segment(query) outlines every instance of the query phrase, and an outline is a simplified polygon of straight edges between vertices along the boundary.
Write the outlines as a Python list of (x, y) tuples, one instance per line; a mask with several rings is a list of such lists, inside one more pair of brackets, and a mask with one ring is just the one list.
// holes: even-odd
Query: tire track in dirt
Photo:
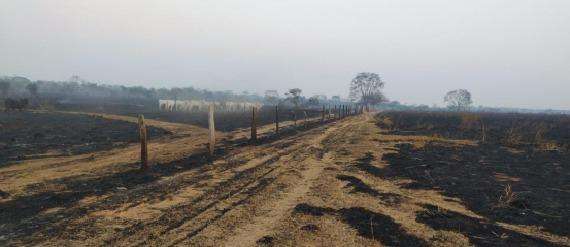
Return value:
[[(281, 210), (269, 210), (264, 206), (257, 210), (260, 206), (256, 200), (267, 197), (272, 198), (279, 197), (285, 191), (275, 191), (275, 187), (284, 186), (291, 182), (291, 173), (302, 173), (299, 177), (310, 177), (302, 181), (307, 181), (317, 178), (323, 167), (317, 160), (323, 157), (320, 142), (326, 136), (322, 132), (328, 133), (337, 128), (333, 125), (310, 130), (301, 136), (290, 137), (296, 140), (306, 140), (297, 143), (294, 151), (281, 157), (274, 165), (275, 170), (257, 178), (258, 181), (270, 181), (253, 193), (247, 192), (241, 195), (243, 199), (239, 200), (239, 195), (219, 201), (209, 210), (198, 215), (185, 225), (168, 233), (168, 236), (161, 236), (161, 241), (152, 243), (166, 245), (210, 245), (218, 246), (232, 233), (242, 228), (242, 223), (228, 222), (227, 218), (234, 216), (249, 221), (262, 218), (249, 219), (249, 216), (254, 215), (260, 211), (268, 211), (277, 216), (282, 215)], [(293, 192), (285, 193), (285, 200), (292, 200), (288, 204), (295, 206), (294, 201), (287, 195), (302, 195), (307, 193), (309, 189), (309, 184), (300, 187), (297, 178)], [(316, 162), (307, 166), (308, 161)], [(302, 175), (310, 172), (310, 176)], [(260, 227), (266, 230), (267, 227)], [(211, 244), (206, 242), (214, 242)]]
[(318, 178), (324, 168), (324, 164), (316, 160), (309, 160), (305, 162), (310, 168), (303, 172), (303, 176), (295, 188), (291, 191), (283, 198), (276, 202), (272, 203), (272, 210), (260, 217), (253, 219), (253, 222), (237, 230), (236, 235), (227, 240), (224, 246), (233, 246), (237, 244), (242, 246), (247, 245), (253, 245), (259, 239), (269, 234), (273, 226), (289, 213), (301, 200), (309, 191), (312, 183)]
[[(163, 215), (154, 221), (135, 226), (106, 241), (107, 244), (132, 245), (169, 245), (181, 242), (200, 234), (201, 231), (225, 215), (225, 213), (244, 203), (252, 197), (260, 193), (278, 178), (287, 174), (291, 165), (287, 162), (299, 164), (314, 152), (315, 148), (310, 146), (316, 138), (307, 138), (315, 133), (319, 133), (324, 127), (319, 127), (307, 131), (258, 148), (252, 148), (257, 152), (263, 152), (270, 156), (274, 157), (277, 149), (277, 156), (255, 165), (249, 162), (235, 168), (235, 176), (226, 178), (210, 189), (204, 192), (204, 196), (198, 198), (189, 203), (170, 209)], [(310, 142), (293, 142), (290, 147), (281, 148), (282, 144), (303, 138)]]
[[(151, 243), (161, 243), (181, 238), (177, 235), (181, 234), (185, 237), (197, 231), (205, 226), (219, 213), (223, 212), (228, 206), (255, 193), (267, 183), (266, 176), (276, 169), (278, 157), (265, 160), (253, 165), (249, 162), (244, 165), (250, 167), (229, 177), (224, 178), (222, 174), (218, 174), (217, 178), (218, 182), (209, 189), (205, 190), (203, 195), (188, 203), (170, 209), (157, 219), (142, 225), (137, 225), (126, 231), (116, 238), (106, 241), (108, 243), (117, 243), (121, 245), (147, 245)], [(287, 149), (277, 153), (284, 155), (289, 155), (297, 149)]]
[(303, 171), (301, 179), (281, 198), (271, 203), (268, 203), (264, 208), (268, 212), (252, 219), (250, 223), (244, 226), (239, 227), (232, 236), (225, 241), (221, 246), (254, 246), (259, 239), (270, 234), (275, 226), (279, 224), (284, 218), (291, 213), (297, 204), (301, 203), (311, 190), (312, 186), (319, 177), (325, 168), (330, 166), (333, 161), (331, 157), (330, 153), (324, 153), (324, 148), (322, 141), (331, 135), (335, 135), (338, 131), (343, 130), (350, 125), (346, 121), (337, 126), (333, 126), (325, 130), (325, 132), (311, 140), (311, 145), (308, 151), (314, 153), (316, 158), (310, 157), (303, 161), (307, 169)]

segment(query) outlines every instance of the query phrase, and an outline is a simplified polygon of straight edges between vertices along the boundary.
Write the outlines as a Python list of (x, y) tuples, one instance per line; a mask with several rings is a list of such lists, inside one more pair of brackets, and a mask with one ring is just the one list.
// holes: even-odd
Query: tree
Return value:
[(358, 74), (350, 83), (350, 96), (351, 100), (360, 102), (362, 104), (367, 105), (365, 106), (378, 104), (387, 101), (381, 90), (384, 87), (385, 83), (379, 75), (375, 73), (363, 72)]
[(318, 106), (320, 102), (319, 97), (320, 96), (313, 96), (311, 97), (310, 97), (308, 101), (308, 105), (313, 106)]
[(298, 88), (292, 88), (294, 89), (290, 89), (284, 94), (287, 96), (287, 100), (291, 101), (293, 105), (297, 108), (300, 106), (301, 100), (301, 96), (302, 90)]
[(266, 90), (265, 93), (264, 98), (266, 102), (272, 105), (277, 105), (279, 102), (279, 95), (277, 91), (275, 90)]
[(74, 81), (69, 81), (71, 82), (65, 82), (62, 86), (62, 91), (69, 96), (71, 96), (79, 89), (79, 85), (78, 83)]
[(27, 85), (26, 88), (32, 97), (33, 98), (37, 98), (38, 91), (38, 87), (37, 83), (31, 83)]
[(2, 98), (6, 98), (10, 89), (10, 83), (9, 81), (4, 79), (0, 79), (0, 91), (2, 95)]
[(468, 91), (464, 89), (459, 89), (451, 91), (450, 91), (445, 95), (444, 100), (444, 101), (447, 105), (449, 109), (456, 111), (465, 111), (469, 109), (472, 103), (471, 93)]
[(81, 83), (85, 82), (85, 80), (84, 80), (80, 77), (77, 75), (72, 75), (69, 79), (68, 81), (70, 82), (74, 82), (78, 84)]
[(337, 104), (341, 102), (341, 97), (339, 96), (332, 96), (331, 99), (335, 104)]

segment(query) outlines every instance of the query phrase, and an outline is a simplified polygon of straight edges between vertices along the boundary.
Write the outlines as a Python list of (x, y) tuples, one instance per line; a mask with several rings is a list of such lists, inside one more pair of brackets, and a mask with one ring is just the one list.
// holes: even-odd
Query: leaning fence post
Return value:
[(277, 104), (275, 107), (275, 132), (278, 133), (279, 131), (279, 110)]
[(257, 140), (257, 136), (256, 119), (256, 112), (257, 110), (255, 106), (252, 107), (252, 108), (251, 133), (251, 141), (254, 142)]
[(140, 143), (141, 147), (140, 153), (141, 165), (141, 169), (146, 170), (148, 167), (148, 159), (147, 138), (147, 132), (146, 127), (144, 121), (144, 117), (142, 114), (138, 116), (139, 134)]
[(209, 109), (209, 119), (208, 123), (209, 127), (209, 152), (210, 156), (213, 156), (214, 152), (215, 142), (215, 133), (214, 114), (214, 105), (212, 104), (210, 104)]

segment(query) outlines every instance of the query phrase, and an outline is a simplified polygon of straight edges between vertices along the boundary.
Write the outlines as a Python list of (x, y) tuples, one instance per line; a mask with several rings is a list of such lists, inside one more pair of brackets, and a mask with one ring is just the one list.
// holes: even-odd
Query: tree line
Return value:
[[(90, 82), (74, 75), (66, 81), (51, 81), (41, 80), (33, 81), (27, 78), (19, 76), (7, 77), (0, 77), (0, 99), (15, 98), (28, 98), (33, 102), (39, 99), (75, 102), (89, 100), (96, 101), (100, 100), (138, 104), (155, 104), (158, 99), (183, 100), (200, 100), (226, 102), (261, 102), (267, 105), (278, 105), (298, 108), (303, 107), (318, 107), (322, 105), (349, 104), (356, 104), (379, 109), (402, 110), (443, 110), (441, 108), (424, 105), (405, 105), (395, 101), (389, 101), (382, 91), (386, 83), (378, 73), (360, 72), (349, 82), (349, 99), (343, 99), (340, 95), (329, 97), (322, 95), (304, 96), (301, 88), (292, 88), (280, 95), (277, 90), (266, 90), (263, 96), (245, 91), (238, 93), (229, 90), (223, 91), (217, 91), (187, 87), (159, 88), (135, 86), (112, 85)], [(474, 110), (471, 92), (465, 89), (456, 89), (448, 92), (444, 97), (444, 102), (447, 106), (447, 110), (458, 111), (465, 111)]]

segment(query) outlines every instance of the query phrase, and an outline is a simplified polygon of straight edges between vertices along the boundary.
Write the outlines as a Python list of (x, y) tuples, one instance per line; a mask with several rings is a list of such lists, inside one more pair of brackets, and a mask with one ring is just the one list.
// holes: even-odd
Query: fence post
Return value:
[(253, 142), (257, 141), (257, 136), (256, 119), (256, 112), (257, 110), (255, 106), (252, 107), (252, 108), (251, 133), (251, 141)]
[(308, 126), (308, 116), (306, 110), (303, 110), (304, 118), (304, 127), (307, 128)]
[(279, 133), (279, 112), (278, 105), (276, 105), (275, 108), (275, 132), (278, 133)]
[(322, 110), (322, 114), (321, 123), (324, 123), (325, 119), (325, 112), (326, 110), (325, 105), (323, 105)]
[(293, 111), (294, 125), (296, 128), (297, 124), (297, 117), (296, 112), (294, 109)]
[(214, 106), (215, 105), (211, 104), (209, 106), (209, 119), (208, 123), (209, 127), (209, 152), (210, 156), (213, 156), (214, 152), (215, 144), (215, 133), (214, 114)]
[(335, 106), (334, 104), (333, 116), (331, 117), (335, 120), (336, 120), (337, 108), (336, 104)]
[(140, 153), (141, 165), (141, 169), (144, 170), (148, 169), (148, 159), (147, 138), (147, 133), (146, 126), (144, 122), (144, 117), (142, 114), (138, 116), (139, 134), (140, 143), (141, 147)]

